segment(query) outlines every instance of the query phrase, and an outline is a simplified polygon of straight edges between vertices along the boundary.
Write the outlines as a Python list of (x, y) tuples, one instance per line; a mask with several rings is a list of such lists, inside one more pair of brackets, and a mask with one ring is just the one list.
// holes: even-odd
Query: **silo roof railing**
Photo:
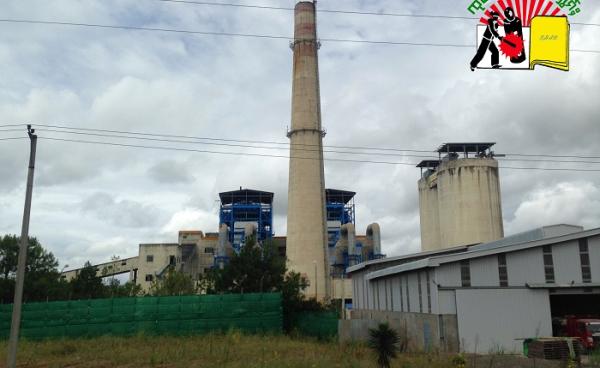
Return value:
[(471, 152), (477, 153), (484, 152), (488, 150), (497, 143), (494, 142), (466, 142), (462, 143), (445, 143), (440, 146), (437, 151), (439, 153), (473, 153)]

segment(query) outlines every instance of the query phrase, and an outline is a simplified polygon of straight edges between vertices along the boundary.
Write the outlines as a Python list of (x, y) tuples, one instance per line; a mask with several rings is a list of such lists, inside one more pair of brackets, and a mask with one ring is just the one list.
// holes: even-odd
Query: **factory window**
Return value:
[(544, 246), (543, 247), (543, 257), (546, 283), (554, 283), (555, 281), (554, 269), (553, 262), (552, 252), (552, 248), (550, 245), (546, 245)]
[(461, 283), (463, 287), (470, 287), (471, 285), (470, 266), (470, 262), (468, 259), (460, 262), (461, 276)]
[(170, 255), (169, 258), (169, 265), (174, 266), (176, 263), (176, 256), (172, 255)]
[(410, 312), (410, 300), (409, 285), (409, 281), (407, 277), (406, 280), (406, 298), (407, 308), (407, 312)]
[(390, 310), (393, 311), (394, 309), (394, 293), (393, 291), (394, 287), (394, 283), (392, 278), (390, 281), (390, 297), (391, 303)]
[(400, 289), (399, 287), (400, 295), (400, 311), (404, 312), (403, 287), (403, 280), (404, 279), (400, 278)]
[(582, 278), (583, 283), (591, 283), (591, 273), (589, 253), (588, 240), (587, 238), (579, 239), (579, 248), (581, 264)]
[(430, 280), (430, 276), (428, 270), (426, 273), (426, 287), (427, 295), (428, 309), (428, 313), (431, 313), (432, 308), (431, 307), (431, 295)]
[(145, 281), (151, 282), (152, 280), (153, 282), (153, 275), (151, 274), (147, 274), (145, 277)]
[(507, 269), (506, 256), (503, 252), (502, 254), (498, 254), (498, 262), (499, 282), (501, 287), (508, 287), (508, 280)]
[(126, 264), (126, 261), (122, 261), (121, 264), (122, 266), (126, 266), (127, 262)]
[(385, 310), (392, 310), (394, 309), (390, 307), (389, 296), (388, 289), (388, 285), (387, 279), (384, 280), (385, 290)]
[[(375, 308), (372, 309), (380, 310), (379, 307), (379, 283), (377, 280), (373, 285), (373, 303)], [(377, 298), (375, 298), (375, 293), (377, 293)], [(377, 304), (375, 304), (375, 300), (376, 302), (377, 300)]]
[(147, 255), (146, 257), (146, 261), (149, 262), (153, 262), (154, 258), (153, 255)]
[(214, 254), (214, 248), (212, 247), (207, 247), (204, 249), (204, 253), (207, 253)]
[(422, 313), (423, 313), (422, 293), (421, 277), (421, 273), (419, 272), (418, 271), (417, 276), (418, 289), (419, 301), (419, 312)]

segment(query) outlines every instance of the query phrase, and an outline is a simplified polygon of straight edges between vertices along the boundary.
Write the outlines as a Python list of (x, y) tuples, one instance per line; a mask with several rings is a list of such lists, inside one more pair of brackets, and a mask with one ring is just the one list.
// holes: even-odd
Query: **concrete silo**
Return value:
[(427, 165), (422, 162), (420, 166), (429, 168), (419, 181), (421, 220), (422, 250), (431, 250), (498, 240), (504, 236), (503, 229), (498, 164), (490, 150), (494, 143), (446, 143), (438, 149), (440, 159), (436, 165)]
[(290, 144), (287, 232), (287, 254), (291, 269), (304, 275), (308, 280), (310, 285), (306, 292), (307, 296), (327, 300), (330, 288), (329, 265), (326, 257), (327, 251), (327, 227), (326, 223), (324, 170), (322, 141), (324, 134), (321, 123), (321, 116), (317, 51), (319, 46), (317, 38), (315, 3), (303, 1), (295, 6), (295, 24), (294, 41), (291, 45), (293, 52), (293, 77), (291, 129), (288, 133)]

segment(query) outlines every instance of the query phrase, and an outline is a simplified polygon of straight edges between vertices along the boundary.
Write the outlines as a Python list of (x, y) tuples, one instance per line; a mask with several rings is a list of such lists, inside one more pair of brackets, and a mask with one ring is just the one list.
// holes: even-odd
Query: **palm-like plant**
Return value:
[(377, 328), (369, 329), (369, 347), (373, 349), (377, 356), (377, 363), (380, 368), (389, 368), (390, 366), (391, 360), (397, 356), (398, 349), (399, 335), (394, 329), (390, 328), (388, 323), (380, 323)]

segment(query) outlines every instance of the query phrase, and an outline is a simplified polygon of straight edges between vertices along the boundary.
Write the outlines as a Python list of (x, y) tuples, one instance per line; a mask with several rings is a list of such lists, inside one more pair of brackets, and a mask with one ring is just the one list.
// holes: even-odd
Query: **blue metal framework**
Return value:
[(273, 197), (273, 193), (255, 190), (239, 188), (241, 190), (219, 193), (221, 203), (220, 206), (219, 218), (220, 224), (226, 224), (229, 228), (229, 240), (235, 250), (239, 252), (245, 243), (244, 228), (244, 223), (255, 223), (257, 227), (257, 241), (260, 242), (273, 237), (273, 216), (272, 211)]
[[(326, 189), (326, 208), (328, 225), (331, 222), (339, 222), (340, 226), (349, 223), (355, 224), (355, 210), (354, 197), (356, 193), (354, 192), (332, 189)], [(340, 227), (336, 226), (328, 226), (328, 244), (330, 248), (334, 247), (340, 236)]]

